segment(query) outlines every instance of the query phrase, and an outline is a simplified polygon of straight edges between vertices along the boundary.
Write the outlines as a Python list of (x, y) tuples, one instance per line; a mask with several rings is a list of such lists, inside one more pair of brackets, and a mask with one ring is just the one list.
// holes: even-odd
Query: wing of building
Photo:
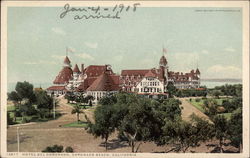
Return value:
[(115, 93), (121, 91), (132, 93), (136, 93), (144, 95), (151, 95), (155, 96), (160, 95), (168, 95), (167, 90), (167, 85), (172, 82), (174, 86), (179, 89), (198, 88), (200, 87), (200, 72), (198, 68), (185, 73), (181, 72), (175, 72), (169, 70), (167, 58), (163, 54), (160, 59), (158, 68), (146, 69), (138, 69), (122, 70), (120, 75), (116, 75), (112, 70), (111, 65), (89, 65), (86, 69), (82, 63), (80, 69), (76, 63), (73, 70), (71, 68), (71, 62), (67, 55), (64, 60), (62, 69), (57, 76), (56, 76), (52, 86), (47, 89), (48, 93), (59, 95), (67, 93), (68, 91), (76, 93), (83, 93), (86, 95), (91, 95), (95, 98), (95, 102), (98, 102), (99, 99), (106, 95)]

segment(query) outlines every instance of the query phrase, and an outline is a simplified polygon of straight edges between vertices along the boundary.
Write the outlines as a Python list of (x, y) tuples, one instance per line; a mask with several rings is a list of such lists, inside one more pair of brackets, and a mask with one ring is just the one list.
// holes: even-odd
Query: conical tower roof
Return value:
[(64, 60), (64, 64), (70, 65), (71, 62), (70, 61), (67, 55)]
[(160, 59), (159, 65), (160, 64), (162, 66), (166, 66), (167, 64), (167, 60), (165, 56), (163, 55)]
[(81, 73), (80, 72), (79, 68), (77, 64), (75, 64), (75, 66), (73, 70), (73, 72), (77, 73)]

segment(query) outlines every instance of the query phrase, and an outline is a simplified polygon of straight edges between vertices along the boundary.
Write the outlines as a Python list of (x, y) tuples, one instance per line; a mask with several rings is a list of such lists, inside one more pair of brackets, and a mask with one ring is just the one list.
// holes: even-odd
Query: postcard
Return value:
[(1, 157), (125, 157), (129, 158), (154, 157), (249, 157), (249, 1), (243, 1), (62, 1), (3, 1), (1, 7), (1, 143)]

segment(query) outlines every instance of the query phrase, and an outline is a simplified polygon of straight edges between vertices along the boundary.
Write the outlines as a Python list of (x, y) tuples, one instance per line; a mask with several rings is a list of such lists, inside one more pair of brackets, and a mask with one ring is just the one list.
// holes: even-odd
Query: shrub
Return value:
[(202, 100), (200, 98), (196, 98), (195, 100), (196, 102), (200, 102)]
[(63, 146), (61, 145), (53, 145), (55, 146), (51, 146), (45, 147), (47, 148), (42, 151), (43, 152), (63, 152)]
[(28, 123), (29, 122), (27, 118), (25, 117), (24, 116), (21, 122), (24, 123)]
[(70, 147), (66, 147), (65, 152), (68, 152), (72, 153), (73, 152), (73, 148), (69, 146)]

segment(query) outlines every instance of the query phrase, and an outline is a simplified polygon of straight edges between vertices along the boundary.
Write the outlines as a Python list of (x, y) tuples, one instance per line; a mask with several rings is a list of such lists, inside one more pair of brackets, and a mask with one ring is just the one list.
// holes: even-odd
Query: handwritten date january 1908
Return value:
[(93, 7), (72, 7), (68, 4), (65, 4), (63, 8), (64, 9), (60, 16), (61, 20), (63, 18), (70, 13), (73, 14), (73, 18), (74, 20), (78, 20), (97, 19), (120, 19), (121, 17), (121, 13), (123, 12), (127, 12), (131, 11), (136, 12), (137, 9), (140, 4), (141, 3), (134, 3), (134, 4), (130, 6), (131, 5), (118, 4), (113, 7), (99, 7), (101, 6)]

